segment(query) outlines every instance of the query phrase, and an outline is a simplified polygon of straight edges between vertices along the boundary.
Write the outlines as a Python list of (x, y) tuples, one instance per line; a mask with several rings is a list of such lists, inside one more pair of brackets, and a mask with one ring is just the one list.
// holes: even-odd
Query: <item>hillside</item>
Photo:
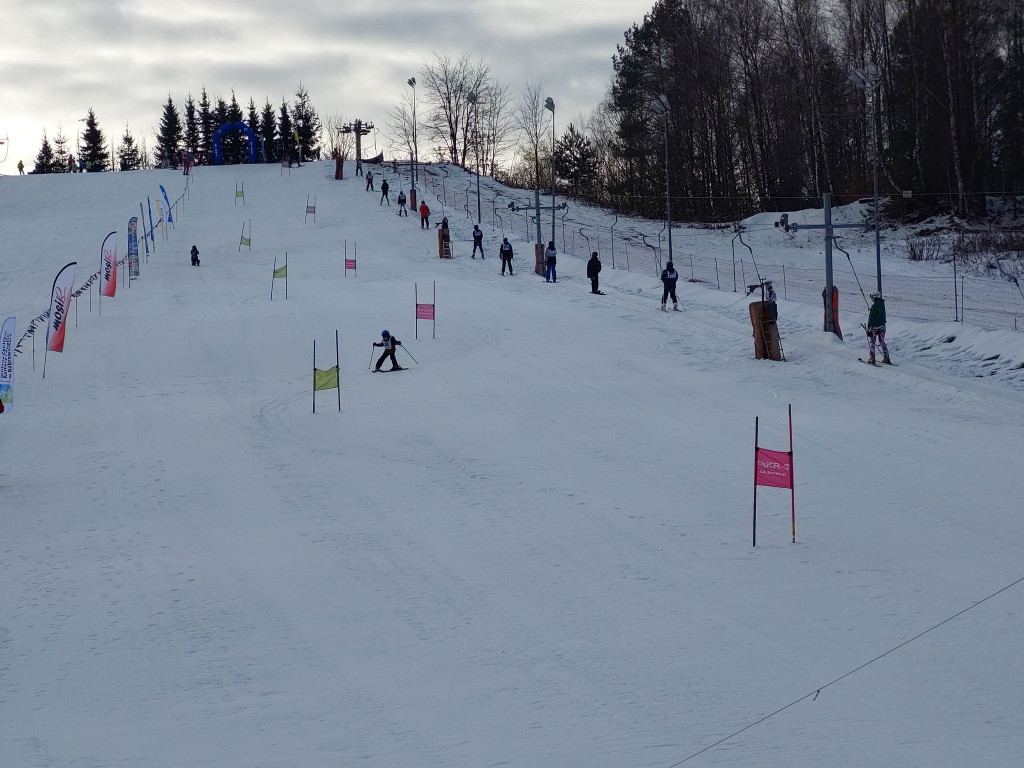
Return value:
[[(975, 375), (985, 356), (1024, 364), (1022, 335), (944, 323), (890, 322), (889, 342), (900, 367), (869, 368), (857, 332), (844, 343), (821, 332), (819, 306), (780, 302), (786, 362), (755, 361), (745, 300), (733, 293), (681, 283), (682, 313), (660, 313), (655, 275), (604, 266), (601, 297), (590, 295), (581, 258), (561, 257), (557, 285), (532, 275), (525, 231), (513, 234), (516, 276), (500, 276), (496, 235), (486, 226), (487, 260), (467, 259), (470, 220), (452, 215), (457, 259), (436, 259), (436, 237), (377, 201), (357, 177), (334, 182), (326, 165), (309, 164), (284, 176), (278, 167), (198, 168), (174, 225), (115, 298), (77, 302), (63, 354), (49, 353), (42, 379), (42, 339), (27, 340), (16, 360), (14, 407), (0, 417), (0, 764), (15, 766), (506, 766), (859, 768), (866, 765), (1014, 766), (1024, 751), (1024, 679), (1018, 657), (1024, 622), (1020, 524), (1024, 388), (1010, 363), (996, 377)], [(18, 316), (18, 332), (47, 306), (53, 277), (67, 261), (79, 261), (78, 285), (98, 268), (103, 236), (118, 229), (122, 256), (127, 219), (163, 184), (173, 200), (185, 189), (181, 172), (0, 178), (0, 317)], [(751, 546), (754, 419), (762, 447), (788, 448), (787, 405), (793, 411), (796, 543), (792, 543), (789, 493), (759, 489), (756, 549)], [(418, 363), (396, 376), (368, 372), (382, 328), (398, 336)], [(311, 393), (311, 367), (333, 366), (335, 331), (340, 339), (340, 390)], [(436, 324), (414, 321), (414, 296), (428, 300), (436, 291)], [(686, 240), (677, 244), (727, 256), (730, 238)], [(270, 276), (288, 252), (288, 297)], [(252, 219), (252, 250), (239, 249), (239, 232)], [(316, 221), (303, 222), (307, 197), (316, 195)], [(191, 245), (200, 249), (202, 267), (188, 265)], [(854, 253), (859, 269), (874, 251)]]

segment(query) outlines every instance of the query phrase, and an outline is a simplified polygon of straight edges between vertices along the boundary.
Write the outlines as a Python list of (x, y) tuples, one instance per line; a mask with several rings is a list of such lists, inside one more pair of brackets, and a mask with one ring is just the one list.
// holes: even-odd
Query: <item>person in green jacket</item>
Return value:
[(891, 364), (889, 353), (885, 340), (886, 320), (885, 303), (880, 293), (871, 293), (872, 304), (869, 311), (866, 329), (869, 340), (869, 363), (875, 364), (876, 343), (880, 347), (883, 354), (882, 363)]

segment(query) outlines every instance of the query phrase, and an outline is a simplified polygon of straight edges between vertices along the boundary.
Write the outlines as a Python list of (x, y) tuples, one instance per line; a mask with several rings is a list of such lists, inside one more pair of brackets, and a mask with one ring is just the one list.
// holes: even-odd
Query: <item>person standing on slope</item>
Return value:
[(373, 176), (372, 171), (367, 171), (365, 178), (366, 180), (366, 188), (365, 186), (366, 191), (374, 191), (373, 180)]
[(404, 190), (400, 190), (399, 194), (397, 198), (397, 204), (398, 206), (397, 215), (401, 216), (403, 215), (408, 216), (408, 213), (406, 205), (406, 196)]
[(557, 282), (556, 266), (557, 258), (557, 252), (555, 248), (554, 241), (550, 241), (545, 251), (546, 282)]
[(604, 295), (599, 289), (599, 280), (598, 276), (601, 270), (602, 265), (597, 252), (593, 251), (591, 257), (587, 264), (587, 275), (591, 281), (592, 287), (591, 294)]
[(513, 249), (506, 236), (499, 248), (499, 255), (501, 260), (502, 274), (503, 276), (505, 273), (506, 263), (508, 267), (508, 273), (511, 277), (513, 274), (511, 261), (513, 257)]
[(664, 287), (661, 305), (661, 310), (666, 311), (666, 302), (669, 297), (672, 298), (674, 310), (679, 310), (676, 292), (676, 285), (678, 278), (678, 274), (674, 267), (673, 262), (669, 261), (666, 265), (666, 268), (662, 271), (661, 278)]
[(200, 266), (199, 252), (197, 246), (193, 245), (190, 252), (191, 258), (191, 265), (196, 266)]
[(419, 212), (421, 219), (421, 229), (429, 229), (429, 220), (430, 210), (425, 201), (422, 201), (419, 207)]
[(478, 225), (474, 225), (472, 234), (473, 238), (473, 250), (471, 256), (471, 258), (475, 259), (475, 254), (479, 248), (481, 254), (481, 258), (483, 261), (484, 257), (482, 246), (482, 242), (483, 234)]
[(382, 193), (379, 205), (383, 205), (385, 201), (390, 207), (389, 192), (389, 187), (388, 183), (386, 179), (384, 179), (381, 184), (381, 191)]
[(868, 363), (875, 364), (876, 343), (881, 348), (883, 355), (882, 363), (892, 364), (885, 340), (886, 322), (886, 315), (884, 299), (881, 294), (876, 292), (869, 295), (873, 302), (869, 310), (868, 321), (865, 327), (869, 340), (869, 356)]
[(377, 361), (374, 369), (375, 373), (381, 371), (381, 366), (386, 359), (390, 358), (392, 366), (390, 370), (402, 370), (402, 368), (398, 363), (395, 354), (396, 347), (401, 346), (401, 342), (391, 336), (388, 330), (384, 330), (380, 333), (382, 337), (381, 342), (374, 342), (373, 347), (382, 347), (384, 351)]

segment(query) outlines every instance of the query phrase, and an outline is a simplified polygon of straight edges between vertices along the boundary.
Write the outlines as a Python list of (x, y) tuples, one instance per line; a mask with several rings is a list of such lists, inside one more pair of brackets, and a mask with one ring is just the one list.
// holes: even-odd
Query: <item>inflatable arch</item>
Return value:
[(256, 162), (256, 156), (257, 138), (255, 134), (249, 126), (243, 122), (235, 122), (222, 124), (214, 134), (212, 139), (213, 151), (213, 162), (218, 165), (223, 163), (223, 154), (221, 144), (221, 140), (224, 134), (233, 130), (239, 130), (247, 136), (248, 142), (248, 161), (251, 165)]

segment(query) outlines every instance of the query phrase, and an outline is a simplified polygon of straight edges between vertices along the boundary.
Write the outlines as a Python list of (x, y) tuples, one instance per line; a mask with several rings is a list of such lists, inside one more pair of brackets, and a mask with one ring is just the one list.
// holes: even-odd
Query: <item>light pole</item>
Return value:
[(651, 107), (655, 114), (663, 117), (664, 123), (665, 167), (666, 223), (668, 235), (668, 262), (673, 261), (672, 244), (672, 229), (669, 162), (668, 123), (669, 104), (666, 94), (661, 94), (651, 102)]
[(407, 80), (407, 84), (413, 89), (413, 149), (412, 166), (411, 185), (412, 197), (415, 198), (415, 193), (417, 177), (418, 150), (417, 133), (416, 104), (416, 81), (415, 77), (411, 77)]
[(873, 172), (873, 208), (875, 235), (877, 292), (882, 294), (882, 282), (880, 244), (880, 229), (878, 180), (878, 166), (879, 154), (877, 120), (876, 113), (877, 109), (877, 93), (880, 82), (880, 78), (877, 66), (868, 61), (863, 68), (854, 70), (849, 79), (856, 87), (863, 90), (870, 95), (870, 106), (872, 114)]
[(547, 97), (545, 101), (544, 107), (552, 113), (552, 144), (551, 167), (551, 205), (552, 221), (551, 242), (553, 245), (555, 238), (555, 167), (554, 163), (555, 145), (555, 103), (551, 97)]
[(478, 217), (477, 224), (481, 224), (480, 176), (479, 128), (478, 123), (478, 95), (475, 93), (470, 93), (468, 97), (469, 102), (473, 105), (474, 111), (474, 132), (476, 159), (476, 177)]

